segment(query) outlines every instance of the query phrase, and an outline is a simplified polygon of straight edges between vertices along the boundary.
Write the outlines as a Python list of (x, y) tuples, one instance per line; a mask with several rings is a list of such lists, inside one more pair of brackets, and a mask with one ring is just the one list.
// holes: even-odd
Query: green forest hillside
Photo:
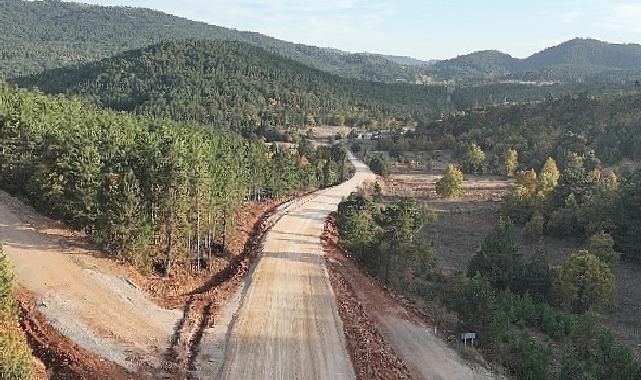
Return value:
[(446, 107), (447, 96), (445, 88), (397, 84), (387, 84), (348, 79), (325, 73), (270, 53), (249, 44), (237, 42), (200, 40), (196, 41), (168, 42), (142, 49), (127, 52), (109, 59), (69, 68), (51, 70), (29, 78), (21, 78), (16, 81), (20, 86), (37, 87), (46, 92), (83, 96), (112, 109), (200, 122), (206, 124), (229, 125), (236, 129), (254, 130), (261, 127), (294, 125), (339, 124), (361, 118), (418, 120)]
[(563, 96), (557, 99), (551, 98), (544, 102), (508, 107), (485, 107), (468, 113), (464, 115), (450, 116), (441, 121), (424, 125), (419, 128), (419, 134), (432, 137), (444, 147), (454, 141), (464, 145), (472, 143), (477, 144), (485, 151), (492, 153), (496, 160), (487, 163), (490, 172), (501, 172), (503, 163), (500, 158), (505, 156), (510, 148), (517, 150), (520, 164), (525, 168), (540, 169), (548, 157), (552, 157), (564, 165), (567, 155), (574, 153), (585, 157), (591, 168), (602, 165), (613, 165), (625, 160), (641, 161), (641, 95), (610, 96), (594, 97), (582, 94), (574, 96)]
[(40, 1), (4, 0), (0, 2), (0, 78), (9, 78), (37, 73), (47, 69), (102, 59), (124, 51), (153, 45), (168, 40), (199, 39), (243, 41), (324, 71), (347, 77), (377, 81), (414, 80), (419, 68), (403, 66), (378, 55), (360, 54), (351, 54), (337, 50), (297, 44), (272, 38), (258, 33), (240, 31), (193, 21), (149, 9), (124, 7), (106, 7), (50, 0)]
[(641, 78), (641, 45), (631, 44), (616, 44), (590, 39), (581, 39), (577, 38), (549, 48), (524, 59), (518, 59), (497, 51), (481, 51), (438, 62), (430, 67), (430, 72), (439, 78), (477, 80), (501, 79), (530, 80), (556, 80), (564, 82), (609, 82), (634, 81)]
[[(244, 139), (234, 133), (214, 131), (194, 125), (136, 116), (121, 112), (102, 110), (80, 101), (13, 88), (0, 81), (0, 188), (28, 199), (37, 209), (86, 233), (109, 251), (138, 265), (162, 267), (168, 272), (173, 263), (194, 259), (204, 260), (203, 255), (208, 252), (210, 258), (216, 242), (223, 238), (225, 230), (222, 226), (230, 221), (244, 200), (281, 196), (335, 184), (344, 180), (347, 175), (346, 151), (339, 145), (314, 149), (302, 142), (297, 152), (266, 145), (261, 141)], [(195, 241), (202, 242), (197, 248)]]

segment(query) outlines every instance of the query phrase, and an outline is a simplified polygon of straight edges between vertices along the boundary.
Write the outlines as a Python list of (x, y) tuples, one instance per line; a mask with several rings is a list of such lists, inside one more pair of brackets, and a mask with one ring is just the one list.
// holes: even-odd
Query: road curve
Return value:
[(127, 272), (110, 260), (92, 256), (100, 253), (89, 249), (74, 248), (67, 235), (34, 227), (41, 221), (47, 224), (53, 224), (16, 199), (0, 190), (0, 242), (15, 269), (17, 283), (36, 296), (38, 309), (59, 332), (84, 349), (130, 370), (136, 370), (139, 362), (147, 362), (153, 366), (160, 367), (163, 353), (169, 342), (173, 328), (180, 318), (181, 313), (163, 309), (155, 304), (140, 290), (129, 282)]
[(333, 292), (326, 273), (320, 238), (322, 234), (325, 221), (330, 212), (335, 211), (339, 202), (366, 181), (373, 180), (374, 176), (365, 165), (357, 161), (350, 154), (350, 159), (356, 169), (354, 177), (338, 186), (314, 193), (299, 205), (280, 218), (266, 236), (262, 252), (258, 260), (227, 339), (224, 361), (218, 379), (327, 379), (335, 380), (355, 378)]

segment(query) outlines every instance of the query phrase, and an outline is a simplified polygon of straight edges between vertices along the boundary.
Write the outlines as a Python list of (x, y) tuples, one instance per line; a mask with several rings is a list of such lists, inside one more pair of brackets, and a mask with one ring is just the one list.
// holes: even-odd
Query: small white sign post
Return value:
[(476, 333), (463, 333), (461, 336), (461, 340), (463, 340), (466, 348), (467, 344), (467, 340), (471, 340), (472, 346), (474, 343), (475, 338), (476, 340)]

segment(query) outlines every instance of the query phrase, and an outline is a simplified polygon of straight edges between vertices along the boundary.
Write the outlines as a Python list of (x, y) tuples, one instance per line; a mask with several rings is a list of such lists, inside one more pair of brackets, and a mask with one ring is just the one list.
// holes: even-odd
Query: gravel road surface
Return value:
[(315, 193), (281, 218), (266, 236), (263, 248), (250, 280), (246, 286), (239, 310), (234, 319), (226, 343), (224, 364), (219, 379), (327, 379), (335, 380), (356, 378), (346, 347), (345, 338), (334, 295), (326, 271), (320, 238), (323, 232), (325, 221), (330, 212), (335, 211), (339, 202), (366, 181), (375, 179), (367, 167), (350, 157), (356, 169), (354, 177), (341, 185)]

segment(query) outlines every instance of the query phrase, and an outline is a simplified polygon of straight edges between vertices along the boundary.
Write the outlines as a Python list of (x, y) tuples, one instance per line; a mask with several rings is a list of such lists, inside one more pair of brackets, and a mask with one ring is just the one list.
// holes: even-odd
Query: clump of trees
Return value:
[(592, 235), (588, 240), (588, 252), (598, 258), (603, 262), (609, 265), (617, 264), (618, 259), (618, 255), (614, 248), (615, 244), (614, 240), (610, 234), (603, 232), (599, 232)]
[(374, 275), (386, 284), (403, 288), (405, 279), (405, 272), (421, 273), (429, 269), (432, 264), (432, 252), (430, 247), (420, 242), (418, 238), (418, 233), (426, 217), (413, 198), (404, 198), (392, 204), (386, 205), (373, 201), (369, 195), (361, 192), (352, 194), (339, 204), (338, 219), (338, 225), (342, 243), (345, 248)]
[(588, 311), (597, 311), (609, 302), (614, 294), (615, 284), (615, 279), (607, 264), (603, 262), (596, 256), (586, 251), (580, 251), (579, 253), (572, 255), (562, 267), (558, 268), (553, 285), (558, 302), (574, 312), (580, 313), (584, 313)]
[(513, 149), (509, 149), (506, 155), (505, 162), (505, 174), (510, 177), (511, 177), (515, 174), (516, 170), (518, 167), (518, 153), (517, 151)]
[(345, 179), (349, 172), (345, 148), (341, 145), (313, 149), (308, 141), (302, 141), (298, 150), (269, 145), (259, 140), (248, 140), (230, 132), (216, 132), (192, 124), (178, 123), (101, 110), (81, 102), (13, 88), (0, 83), (0, 183), (3, 189), (27, 198), (40, 210), (85, 232), (107, 250), (145, 268), (156, 268), (170, 274), (176, 264), (190, 263), (197, 267), (206, 267), (214, 255), (224, 253), (225, 239), (236, 212), (245, 201), (284, 196), (308, 189), (333, 185)]
[(544, 233), (559, 236), (571, 236), (589, 238), (593, 253), (609, 264), (617, 260), (619, 251), (630, 258), (639, 259), (639, 249), (641, 243), (638, 226), (641, 221), (641, 214), (637, 205), (641, 205), (640, 171), (628, 175), (621, 180), (613, 171), (606, 176), (599, 167), (588, 170), (588, 160), (584, 157), (571, 152), (565, 160), (565, 168), (560, 171), (555, 160), (549, 157), (538, 175), (533, 169), (516, 173), (516, 184), (503, 200), (501, 213), (522, 224), (526, 224), (526, 236), (534, 239)]
[(391, 160), (387, 154), (376, 154), (369, 160), (368, 165), (371, 170), (376, 174), (384, 178), (389, 177), (390, 172)]
[(461, 192), (463, 188), (463, 182), (464, 176), (460, 169), (451, 164), (449, 164), (445, 171), (444, 175), (440, 180), (436, 182), (435, 187), (436, 193), (440, 196), (446, 198), (454, 198), (458, 196)]
[(356, 142), (352, 144), (351, 149), (365, 164), (367, 164), (371, 171), (376, 174), (384, 178), (389, 178), (392, 161), (390, 156), (387, 152), (379, 153), (373, 153), (368, 149), (360, 144)]
[(460, 166), (468, 173), (476, 173), (482, 171), (486, 156), (483, 150), (475, 143), (471, 143), (467, 144), (459, 144), (456, 148), (455, 153), (455, 157)]
[[(641, 376), (641, 362), (637, 361), (628, 347), (615, 343), (610, 332), (599, 326), (593, 315), (610, 301), (614, 292), (614, 277), (607, 264), (594, 254), (584, 251), (576, 253), (561, 266), (551, 268), (546, 260), (544, 251), (540, 248), (527, 262), (519, 251), (518, 236), (510, 219), (501, 219), (485, 239), (480, 249), (473, 257), (468, 268), (468, 276), (459, 279), (454, 288), (454, 301), (445, 300), (458, 314), (461, 331), (474, 331), (480, 334), (482, 348), (493, 358), (504, 365), (519, 379), (550, 379), (609, 378), (610, 374), (618, 373), (617, 378), (635, 380)], [(611, 242), (605, 234), (600, 234), (590, 241), (594, 251), (611, 250)], [(540, 337), (540, 333), (557, 342), (552, 346)], [(560, 357), (560, 363), (554, 363), (552, 357)], [(531, 330), (539, 330), (539, 335), (531, 334)]]
[(6, 379), (27, 380), (32, 378), (31, 357), (31, 352), (27, 344), (23, 333), (18, 324), (17, 308), (14, 301), (12, 293), (13, 272), (8, 259), (4, 253), (0, 243), (0, 379)]

